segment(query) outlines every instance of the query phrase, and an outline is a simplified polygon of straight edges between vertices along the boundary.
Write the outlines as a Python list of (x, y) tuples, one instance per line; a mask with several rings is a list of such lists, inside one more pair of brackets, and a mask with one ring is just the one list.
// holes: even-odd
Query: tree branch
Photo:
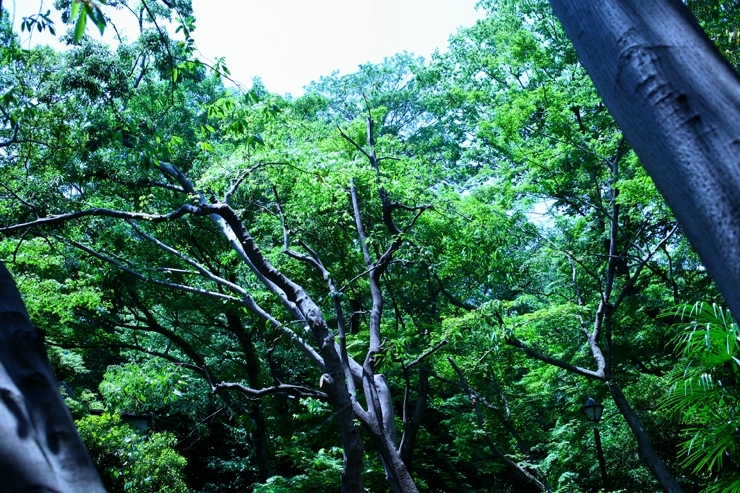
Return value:
[(143, 281), (177, 290), (203, 295), (221, 300), (234, 302), (240, 304), (244, 304), (242, 299), (220, 293), (182, 284), (168, 282), (150, 278), (124, 265), (119, 261), (114, 259), (80, 243), (72, 240), (67, 240), (59, 237), (55, 237), (61, 241), (64, 241), (98, 259), (111, 264), (123, 271)]
[(613, 305), (613, 310), (615, 310), (619, 307), (626, 296), (627, 293), (635, 283), (642, 270), (651, 259), (653, 255), (665, 245), (670, 238), (678, 230), (678, 224), (676, 224), (669, 232), (658, 244), (654, 249), (646, 254), (640, 262), (634, 273), (624, 285), (621, 290), (617, 300)]
[(13, 133), (11, 137), (7, 140), (5, 141), (0, 141), (0, 148), (6, 147), (11, 145), (17, 142), (17, 137), (19, 130), (19, 122), (16, 122), (13, 127)]
[[(551, 492), (552, 490), (546, 480), (537, 477), (526, 469), (521, 465), (514, 462), (496, 445), (487, 433), (483, 433), (483, 440), (494, 455), (506, 465), (519, 473), (539, 488), (542, 492)], [(457, 365), (452, 357), (448, 357), (448, 361), (460, 379), (460, 383), (468, 396), (474, 408), (478, 427), (483, 432), (484, 420), (476, 394), (472, 391), (463, 372)]]
[(280, 384), (260, 389), (253, 389), (238, 383), (228, 382), (222, 382), (212, 386), (212, 391), (215, 393), (226, 390), (236, 390), (244, 394), (253, 399), (258, 399), (264, 396), (273, 394), (282, 395), (286, 395), (292, 398), (315, 398), (324, 401), (328, 401), (328, 396), (326, 393), (302, 386), (285, 384)]
[(513, 336), (508, 336), (506, 339), (506, 343), (522, 350), (528, 355), (541, 361), (577, 374), (587, 377), (603, 381), (605, 379), (603, 370), (595, 371), (583, 368), (543, 354), (528, 346)]
[(441, 348), (449, 342), (446, 339), (439, 342), (434, 346), (423, 353), (418, 357), (408, 364), (404, 365), (404, 368), (409, 369), (419, 364), (424, 359), (432, 354)]
[(88, 209), (81, 211), (53, 216), (50, 216), (25, 223), (17, 224), (0, 228), (0, 233), (11, 233), (15, 231), (31, 227), (60, 224), (75, 219), (88, 216), (97, 217), (107, 217), (132, 220), (144, 220), (154, 222), (162, 222), (175, 220), (187, 214), (202, 216), (209, 214), (198, 207), (188, 204), (184, 204), (176, 210), (167, 214), (154, 214), (138, 213), (116, 210), (101, 208)]

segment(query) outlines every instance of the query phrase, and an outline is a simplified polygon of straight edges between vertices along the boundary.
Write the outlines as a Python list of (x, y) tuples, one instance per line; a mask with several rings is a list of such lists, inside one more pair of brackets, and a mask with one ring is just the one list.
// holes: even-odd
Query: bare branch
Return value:
[(444, 286), (443, 282), (436, 273), (432, 272), (432, 276), (436, 279), (441, 292), (450, 302), (452, 305), (471, 311), (477, 309), (477, 307), (473, 305), (466, 302), (460, 300), (450, 293)]
[(568, 255), (568, 261), (571, 266), (572, 270), (572, 284), (573, 282), (576, 297), (576, 301), (578, 306), (583, 306), (583, 300), (581, 294), (580, 287), (577, 280), (577, 267), (573, 259)]
[(371, 272), (379, 266), (375, 265), (374, 265), (368, 269), (364, 270), (364, 271), (345, 282), (345, 283), (339, 291), (342, 292), (346, 291), (352, 283), (358, 279), (366, 275)]
[(283, 232), (283, 252), (292, 258), (306, 263), (310, 265), (320, 272), (324, 280), (331, 282), (329, 278), (329, 273), (325, 268), (313, 251), (314, 255), (305, 255), (295, 251), (290, 248), (289, 233), (285, 216), (282, 208), (277, 190), (277, 188), (273, 185), (273, 191), (276, 201), (276, 206), (281, 219), (281, 221)]
[[(551, 488), (544, 478), (539, 478), (529, 471), (523, 466), (512, 461), (493, 441), (487, 433), (482, 434), (485, 443), (494, 455), (506, 465), (519, 473), (528, 480), (533, 483), (543, 492), (552, 492)], [(470, 400), (475, 412), (478, 428), (483, 432), (484, 421), (476, 393), (470, 388), (467, 380), (463, 372), (458, 366), (452, 357), (448, 357), (448, 360), (453, 369), (457, 374), (460, 380), (460, 384), (464, 389)]]
[(0, 183), (0, 186), (6, 190), (17, 200), (26, 206), (33, 211), (36, 216), (38, 220), (38, 215), (37, 208), (33, 205), (22, 198), (14, 191), (4, 183)]
[(162, 222), (175, 220), (187, 214), (201, 216), (209, 214), (201, 208), (189, 204), (185, 204), (176, 210), (167, 214), (154, 214), (138, 213), (100, 208), (89, 209), (61, 215), (50, 216), (29, 222), (0, 228), (0, 233), (11, 233), (18, 230), (31, 227), (60, 224), (77, 218), (90, 216), (97, 217), (107, 217), (132, 220), (144, 220), (154, 222)]
[(339, 125), (337, 125), (337, 128), (341, 136), (350, 143), (370, 160), (373, 161), (372, 157), (358, 144), (350, 137), (346, 134), (343, 131)]
[(231, 185), (229, 189), (225, 192), (224, 197), (224, 202), (229, 203), (231, 197), (236, 191), (243, 181), (252, 173), (261, 167), (270, 164), (280, 164), (278, 163), (269, 163), (261, 162), (254, 166), (249, 169), (242, 171), (237, 178)]
[(142, 231), (137, 225), (130, 223), (139, 235), (158, 246), (164, 250), (176, 256), (193, 267), (204, 277), (224, 287), (241, 296), (240, 304), (244, 306), (261, 319), (268, 322), (272, 327), (281, 331), (302, 351), (321, 368), (323, 368), (323, 360), (310, 345), (309, 345), (292, 330), (277, 320), (260, 306), (246, 290), (239, 286), (212, 273), (202, 265), (196, 262), (175, 249), (167, 245)]
[(197, 271), (193, 271), (169, 267), (157, 267), (152, 269), (160, 272), (185, 275), (197, 275), (198, 273)]
[(414, 217), (406, 227), (404, 227), (402, 231), (405, 232), (409, 231), (414, 225), (421, 215), (425, 210), (433, 208), (433, 205), (423, 205), (425, 206), (413, 207), (404, 207), (408, 210), (416, 210), (417, 212)]
[(441, 348), (449, 342), (446, 340), (442, 340), (434, 346), (426, 351), (414, 360), (408, 364), (404, 365), (404, 368), (408, 369), (413, 367), (417, 365), (424, 359), (432, 354)]
[(151, 278), (140, 273), (124, 265), (117, 260), (92, 249), (76, 241), (56, 237), (57, 239), (67, 242), (73, 246), (103, 261), (114, 265), (121, 270), (137, 278), (150, 283), (178, 290), (202, 295), (221, 300), (243, 304), (241, 299), (231, 296), (191, 286), (163, 281)]
[(515, 337), (510, 336), (506, 338), (506, 343), (522, 350), (528, 355), (541, 361), (577, 374), (587, 377), (603, 381), (605, 379), (603, 370), (595, 371), (583, 368), (543, 354), (528, 346)]
[(253, 399), (258, 399), (264, 396), (273, 394), (284, 395), (294, 398), (315, 398), (324, 401), (328, 401), (328, 395), (323, 392), (305, 387), (296, 385), (280, 384), (260, 389), (253, 389), (238, 383), (228, 382), (222, 382), (212, 386), (212, 391), (217, 392), (227, 390), (236, 390), (248, 396)]
[(13, 130), (13, 134), (8, 140), (0, 142), (0, 148), (9, 146), (17, 142), (17, 137), (19, 130), (19, 121), (14, 124)]
[[(179, 251), (143, 231), (139, 226), (129, 220), (128, 222), (131, 226), (141, 238), (145, 239), (165, 251), (173, 255), (194, 268), (200, 275), (217, 284), (225, 287), (231, 291), (239, 295), (246, 300), (251, 300), (251, 297), (247, 291), (241, 287), (231, 282), (216, 275), (199, 263), (193, 260)], [(269, 320), (269, 315), (265, 314)]]
[(635, 283), (642, 270), (656, 252), (662, 248), (678, 229), (678, 224), (676, 224), (669, 232), (658, 244), (654, 249), (645, 255), (636, 269), (634, 274), (630, 277), (621, 290), (617, 300), (613, 305), (614, 312), (619, 307), (629, 291)]
[(141, 183), (142, 185), (159, 188), (161, 188), (179, 193), (187, 193), (183, 188), (179, 187), (166, 183), (156, 182), (152, 180), (146, 180)]
[(358, 231), (359, 240), (364, 259), (368, 270), (374, 268), (367, 244), (367, 240), (360, 212), (359, 202), (353, 178), (350, 181), (350, 192), (356, 224)]
[(550, 246), (564, 254), (573, 262), (582, 268), (591, 278), (595, 280), (601, 290), (602, 283), (601, 278), (585, 266), (582, 261), (575, 257), (571, 252), (561, 248), (556, 244), (550, 240), (546, 238), (540, 236), (540, 238), (546, 241)]

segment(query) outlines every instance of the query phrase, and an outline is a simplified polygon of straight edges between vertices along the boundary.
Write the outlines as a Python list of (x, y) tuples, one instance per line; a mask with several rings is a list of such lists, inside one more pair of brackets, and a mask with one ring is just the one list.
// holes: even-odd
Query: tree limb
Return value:
[[(551, 488), (544, 478), (539, 478), (520, 465), (511, 460), (493, 441), (487, 433), (483, 433), (483, 438), (489, 449), (505, 464), (519, 473), (539, 488), (542, 492), (552, 492)], [(476, 394), (471, 389), (463, 372), (457, 365), (452, 357), (448, 357), (448, 361), (460, 379), (460, 383), (473, 405), (479, 430), (483, 430), (484, 422)]]
[(446, 339), (439, 342), (434, 346), (423, 353), (411, 362), (404, 365), (404, 368), (409, 369), (419, 364), (424, 359), (432, 354), (441, 348), (449, 342)]
[(583, 368), (543, 354), (526, 345), (518, 339), (512, 336), (508, 336), (506, 339), (506, 343), (522, 350), (528, 355), (541, 361), (577, 374), (587, 377), (603, 381), (605, 379), (603, 370), (595, 371)]
[(328, 401), (328, 396), (326, 393), (302, 386), (285, 384), (280, 384), (260, 389), (253, 389), (238, 383), (228, 382), (223, 382), (213, 385), (212, 390), (214, 393), (226, 390), (236, 390), (252, 398), (260, 398), (264, 396), (273, 394), (284, 395), (294, 398), (315, 398), (324, 401)]
[(174, 211), (167, 214), (153, 214), (139, 213), (101, 208), (88, 209), (71, 213), (50, 216), (25, 223), (17, 224), (0, 228), (0, 233), (11, 233), (25, 228), (60, 224), (75, 219), (88, 216), (97, 217), (106, 217), (133, 220), (142, 220), (154, 222), (162, 222), (175, 220), (187, 214), (201, 216), (209, 214), (199, 207), (188, 204), (184, 204)]

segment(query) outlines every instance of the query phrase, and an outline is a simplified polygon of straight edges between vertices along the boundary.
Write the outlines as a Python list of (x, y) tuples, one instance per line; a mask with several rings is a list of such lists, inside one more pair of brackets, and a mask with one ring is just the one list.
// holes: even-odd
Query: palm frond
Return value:
[(715, 477), (704, 493), (733, 491), (740, 493), (740, 475), (731, 471), (737, 468), (740, 449), (740, 331), (737, 323), (729, 310), (714, 304), (699, 302), (692, 305), (684, 305), (677, 308), (673, 314), (689, 321), (675, 337), (674, 343), (684, 363), (670, 374), (672, 384), (661, 408), (678, 416), (681, 422), (687, 426), (681, 431), (686, 439), (679, 447), (684, 458), (681, 463), (685, 467), (693, 467), (694, 472), (706, 471)]

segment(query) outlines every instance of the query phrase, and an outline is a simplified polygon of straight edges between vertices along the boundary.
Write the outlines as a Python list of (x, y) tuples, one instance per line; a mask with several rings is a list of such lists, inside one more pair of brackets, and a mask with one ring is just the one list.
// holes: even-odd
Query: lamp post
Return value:
[(590, 397), (589, 397), (581, 409), (590, 421), (594, 423), (594, 435), (602, 479), (605, 491), (609, 490), (608, 481), (600, 436), (597, 425), (601, 418), (604, 406), (597, 401)]

